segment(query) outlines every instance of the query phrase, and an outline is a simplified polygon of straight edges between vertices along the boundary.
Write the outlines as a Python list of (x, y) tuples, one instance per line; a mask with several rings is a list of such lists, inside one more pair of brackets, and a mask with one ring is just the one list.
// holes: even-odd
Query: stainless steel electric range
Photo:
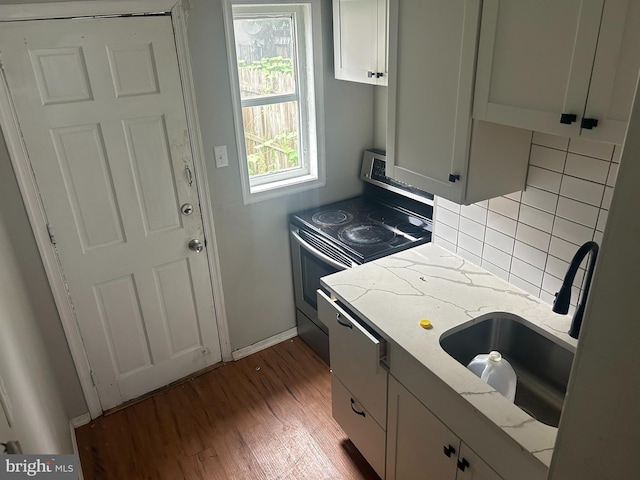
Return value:
[(318, 317), (316, 291), (321, 288), (320, 277), (349, 268), (431, 241), (433, 202), (433, 195), (396, 181), (386, 176), (386, 159), (383, 152), (369, 150), (364, 153), (361, 178), (366, 182), (363, 195), (338, 202), (291, 214), (289, 218), (298, 335), (329, 365), (329, 352), (328, 329)]

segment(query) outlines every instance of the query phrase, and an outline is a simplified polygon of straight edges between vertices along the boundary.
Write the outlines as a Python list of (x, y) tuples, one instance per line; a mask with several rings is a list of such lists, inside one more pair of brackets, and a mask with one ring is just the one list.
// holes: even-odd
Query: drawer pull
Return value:
[(352, 329), (353, 327), (351, 323), (346, 323), (341, 321), (340, 318), (340, 313), (337, 313), (336, 316), (336, 322), (342, 326)]
[(462, 471), (465, 471), (466, 468), (470, 466), (470, 465), (466, 458), (462, 458), (462, 460), (458, 460), (457, 465), (458, 469)]
[(355, 400), (352, 398), (350, 399), (351, 403), (351, 408), (353, 412), (364, 417), (366, 416), (364, 411), (359, 411), (354, 408)]
[(445, 455), (450, 458), (452, 454), (455, 454), (456, 452), (455, 448), (451, 445), (450, 444), (448, 445), (443, 446), (443, 450)]

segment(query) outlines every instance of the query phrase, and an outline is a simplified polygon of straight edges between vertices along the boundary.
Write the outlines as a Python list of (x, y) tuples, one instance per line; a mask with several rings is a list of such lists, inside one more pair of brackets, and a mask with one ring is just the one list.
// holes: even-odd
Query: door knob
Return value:
[(188, 245), (189, 249), (198, 253), (202, 252), (204, 248), (203, 244), (197, 239), (192, 239), (189, 243)]

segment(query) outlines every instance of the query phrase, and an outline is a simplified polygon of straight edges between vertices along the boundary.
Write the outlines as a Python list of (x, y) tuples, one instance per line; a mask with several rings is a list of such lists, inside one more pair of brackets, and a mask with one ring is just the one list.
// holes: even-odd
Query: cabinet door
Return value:
[(387, 398), (387, 371), (380, 366), (380, 360), (385, 354), (385, 342), (375, 334), (369, 331), (353, 317), (319, 290), (318, 295), (318, 307), (319, 317), (329, 328), (330, 355), (332, 371), (357, 398), (364, 402), (364, 406), (381, 426), (386, 426)]
[(585, 113), (584, 117), (598, 120), (598, 126), (592, 129), (582, 129), (581, 136), (590, 139), (622, 144), (633, 103), (636, 83), (640, 69), (640, 2), (633, 0), (606, 0), (604, 9)]
[(353, 396), (343, 383), (332, 373), (331, 379), (332, 397), (332, 415), (352, 442), (381, 478), (384, 478), (385, 464), (385, 431), (372, 417), (357, 397)]
[[(585, 107), (604, 0), (484, 0), (481, 27), (473, 114), (475, 118), (565, 136), (577, 136), (580, 132), (580, 121)], [(576, 115), (576, 121), (570, 124), (560, 123), (562, 113)]]
[(452, 480), (456, 479), (457, 461), (460, 445), (460, 440), (421, 403), (393, 377), (389, 376), (389, 405), (387, 433), (387, 480)]
[(334, 52), (335, 78), (365, 83), (386, 85), (386, 50), (381, 56), (379, 52), (386, 49), (386, 0), (333, 0), (334, 36)]
[(458, 463), (458, 470), (456, 480), (502, 480), (502, 478), (492, 469), (463, 442), (462, 441), (460, 448)]
[[(471, 113), (473, 82), (480, 8), (480, 0), (403, 0), (392, 7), (390, 21), (390, 64), (388, 126), (390, 134), (387, 144), (387, 150), (393, 164), (390, 174), (393, 178), (440, 196), (459, 202), (463, 200), (471, 127)], [(460, 175), (460, 180), (449, 182), (449, 174)]]

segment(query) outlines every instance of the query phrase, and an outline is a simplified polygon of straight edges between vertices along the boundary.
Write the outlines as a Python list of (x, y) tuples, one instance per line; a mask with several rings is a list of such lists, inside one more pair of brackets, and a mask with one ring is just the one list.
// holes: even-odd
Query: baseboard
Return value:
[(70, 420), (70, 424), (71, 424), (73, 428), (77, 428), (87, 424), (90, 423), (91, 419), (90, 413), (86, 413), (75, 417)]
[(90, 421), (90, 416), (88, 413), (79, 417), (75, 417), (69, 421), (71, 438), (73, 450), (73, 452), (78, 458), (78, 480), (84, 480), (82, 469), (80, 462), (79, 452), (77, 443), (77, 439), (75, 429), (76, 427), (75, 422), (81, 417), (88, 416)]
[(232, 352), (232, 359), (235, 361), (255, 353), (297, 336), (297, 328), (294, 327), (290, 329), (246, 347), (241, 348)]

